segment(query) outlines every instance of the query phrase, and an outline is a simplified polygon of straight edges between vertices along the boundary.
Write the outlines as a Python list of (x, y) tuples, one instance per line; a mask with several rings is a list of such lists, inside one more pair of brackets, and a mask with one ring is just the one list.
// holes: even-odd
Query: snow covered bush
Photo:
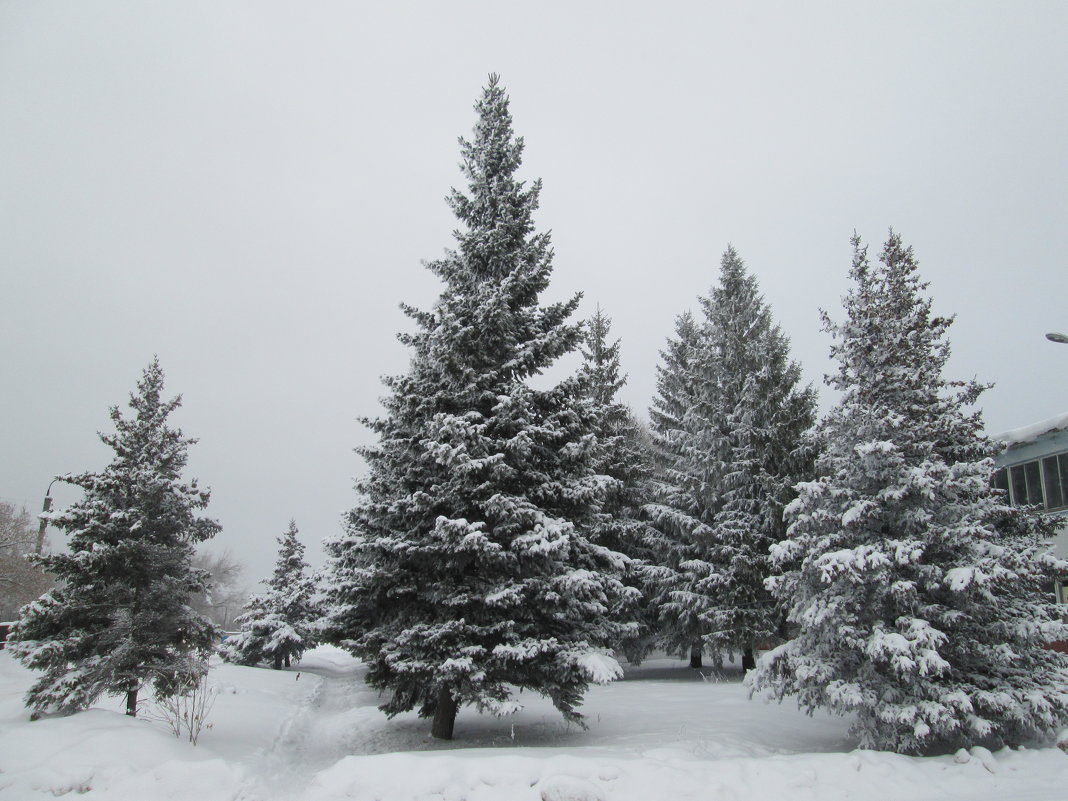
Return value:
[(167, 416), (180, 405), (180, 398), (161, 400), (164, 376), (157, 359), (146, 368), (129, 404), (135, 415), (125, 419), (117, 406), (110, 411), (116, 434), (101, 434), (102, 441), (116, 452), (113, 461), (101, 472), (68, 476), (61, 479), (85, 491), (82, 500), (48, 518), (53, 526), (68, 533), (68, 552), (46, 555), (38, 561), (60, 584), (24, 608), (8, 640), (14, 657), (43, 674), (32, 686), (25, 701), (35, 714), (75, 712), (91, 705), (101, 693), (126, 694), (127, 714), (136, 715), (138, 690), (149, 681), (164, 696), (203, 671), (218, 634), (212, 623), (189, 608), (189, 596), (203, 588), (205, 576), (190, 566), (194, 544), (211, 537), (220, 529), (216, 522), (195, 515), (208, 504), (210, 493), (180, 479), (192, 441), (167, 425)]
[(1053, 737), (1068, 717), (1068, 661), (1042, 645), (1068, 636), (1046, 584), (1068, 565), (1046, 553), (1051, 527), (1034, 509), (1008, 507), (1004, 493), (990, 486), (995, 445), (983, 436), (980, 414), (966, 412), (983, 387), (947, 381), (942, 374), (950, 350), (945, 335), (952, 320), (933, 316), (912, 253), (892, 231), (877, 266), (871, 266), (858, 239), (854, 238), (853, 287), (845, 298), (846, 322), (836, 325), (823, 315), (839, 370), (829, 381), (843, 396), (820, 425), (819, 479), (799, 484), (799, 497), (787, 507), (788, 536), (771, 554), (782, 571), (769, 585), (789, 610), (797, 637), (763, 657), (750, 686), (796, 696), (801, 706), (855, 715), (854, 729), (864, 747), (910, 752), (1018, 742), (1034, 736)]
[(576, 709), (589, 682), (605, 678), (604, 670), (591, 671), (589, 655), (626, 638), (631, 628), (609, 614), (629, 594), (617, 576), (627, 560), (617, 552), (590, 542), (585, 532), (605, 499), (604, 480), (591, 469), (597, 414), (575, 376), (547, 389), (536, 389), (530, 381), (580, 344), (581, 325), (567, 323), (580, 298), (542, 307), (538, 302), (553, 269), (549, 235), (533, 231), (541, 182), (526, 186), (515, 178), (524, 143), (513, 135), (508, 98), (494, 75), (478, 103), (474, 140), (462, 142), (463, 169), (469, 192), (453, 191), (449, 202), (460, 223), (456, 249), (426, 266), (445, 284), (431, 311), (404, 307), (419, 329), (400, 338), (413, 352), (408, 373), (387, 379), (386, 416), (368, 423), (380, 440), (362, 451), (370, 470), (358, 486), (362, 499), (349, 516), (346, 535), (327, 544), (330, 559), (325, 595), (330, 607), (324, 626), (329, 639), (367, 661), (369, 684), (389, 693), (382, 709), (389, 715), (413, 709), (433, 718), (433, 736), (450, 739), (458, 706), (466, 703), (499, 715), (519, 709), (515, 691), (522, 687), (548, 696), (568, 720), (581, 719)]
[(268, 662), (277, 670), (300, 659), (304, 652), (316, 645), (315, 629), (320, 611), (313, 600), (316, 585), (308, 573), (308, 565), (304, 558), (304, 546), (299, 540), (295, 521), (290, 521), (289, 528), (278, 539), (280, 547), (275, 569), (266, 593), (252, 596), (246, 605), (244, 613), (236, 619), (241, 625), (241, 631), (226, 641), (220, 649), (221, 656), (227, 661), (247, 665)]
[[(212, 728), (207, 720), (214, 706), (217, 694), (215, 690), (208, 682), (206, 665), (192, 665), (178, 677), (164, 675), (155, 689), (154, 695), (155, 709), (151, 714), (167, 724), (177, 739), (184, 737), (194, 746), (198, 743), (199, 737), (205, 727)], [(197, 672), (200, 667), (204, 668), (203, 672)]]

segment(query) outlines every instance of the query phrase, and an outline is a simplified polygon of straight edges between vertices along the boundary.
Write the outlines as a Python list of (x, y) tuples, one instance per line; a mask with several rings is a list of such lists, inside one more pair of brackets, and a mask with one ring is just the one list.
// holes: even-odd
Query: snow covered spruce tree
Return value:
[(750, 685), (796, 695), (801, 706), (855, 714), (854, 730), (863, 746), (913, 753), (972, 745), (1012, 743), (1036, 735), (1052, 735), (1068, 718), (1068, 657), (1043, 648), (1044, 641), (1068, 638), (1068, 631), (1042, 585), (1068, 566), (1046, 554), (1042, 542), (1051, 531), (1034, 510), (1008, 507), (1003, 493), (991, 487), (993, 443), (983, 437), (980, 415), (966, 411), (983, 387), (943, 379), (950, 319), (933, 316), (912, 252), (892, 231), (877, 266), (871, 266), (858, 239), (853, 240), (852, 288), (845, 298), (846, 322), (836, 325), (823, 315), (839, 370), (829, 381), (843, 395), (821, 425), (820, 479), (799, 484), (799, 497), (787, 507), (788, 539), (774, 548), (773, 557), (784, 571), (770, 583), (798, 628), (796, 637), (763, 657)]
[(706, 626), (705, 647), (713, 653), (741, 652), (743, 671), (753, 667), (755, 646), (781, 635), (784, 614), (763, 584), (772, 571), (768, 549), (784, 538), (783, 509), (794, 496), (793, 485), (812, 474), (812, 448), (804, 437), (815, 421), (815, 394), (811, 386), (800, 387), (800, 366), (789, 358), (789, 342), (776, 324), (754, 278), (731, 246), (722, 257), (720, 282), (702, 302), (711, 349), (708, 353), (714, 403), (710, 404), (705, 445), (718, 460), (714, 470), (718, 508), (711, 522), (708, 545), (697, 558), (681, 565), (693, 598), (706, 607), (701, 616)]
[(304, 557), (305, 548), (298, 538), (296, 522), (291, 520), (288, 528), (278, 539), (280, 548), (273, 576), (267, 582), (267, 592), (251, 597), (237, 620), (241, 625), (241, 632), (225, 642), (220, 652), (226, 661), (247, 665), (268, 662), (277, 670), (295, 660), (299, 661), (305, 651), (316, 646), (315, 628), (320, 612), (313, 599), (316, 589), (314, 579), (308, 574), (308, 565)]
[(662, 500), (648, 508), (662, 531), (676, 577), (665, 585), (661, 608), (670, 639), (679, 645), (692, 644), (691, 662), (697, 667), (701, 648), (720, 660), (725, 653), (742, 653), (743, 670), (753, 666), (753, 647), (780, 634), (783, 614), (763, 585), (770, 572), (769, 547), (783, 538), (782, 509), (793, 496), (792, 486), (810, 471), (811, 459), (804, 435), (814, 422), (814, 391), (800, 385), (800, 367), (789, 359), (789, 342), (775, 323), (755, 280), (731, 246), (722, 257), (719, 283), (701, 300), (703, 323), (692, 331), (686, 360), (675, 359), (682, 367), (664, 367), (661, 395), (653, 416), (663, 456)]
[(703, 345), (700, 327), (688, 310), (675, 319), (675, 338), (670, 338), (661, 354), (662, 363), (657, 366), (657, 392), (650, 410), (654, 472), (652, 487), (653, 500), (644, 508), (660, 536), (654, 536), (652, 563), (660, 568), (659, 575), (645, 587), (645, 596), (660, 618), (659, 641), (669, 652), (690, 653), (690, 667), (702, 667), (703, 627), (691, 605), (680, 604), (675, 594), (682, 579), (677, 568), (691, 556), (691, 544), (701, 529), (705, 508), (710, 502), (698, 469), (705, 453), (693, 445), (702, 429), (698, 406), (700, 377), (698, 371)]
[[(641, 598), (641, 587), (662, 577), (657, 569), (649, 565), (651, 534), (649, 524), (642, 519), (641, 509), (648, 500), (651, 476), (651, 454), (645, 431), (628, 407), (617, 399), (617, 392), (627, 383), (620, 366), (620, 341), (609, 342), (611, 319), (598, 308), (588, 321), (582, 353), (584, 361), (580, 369), (580, 380), (596, 412), (596, 448), (592, 455), (591, 466), (593, 472), (606, 478), (606, 496), (588, 531), (592, 542), (623, 554), (629, 560), (619, 576)], [(618, 611), (627, 619), (638, 618), (640, 630), (634, 637), (619, 645), (631, 662), (640, 660), (655, 644), (652, 638), (656, 616), (644, 597), (639, 608), (628, 606)]]
[(194, 543), (208, 539), (219, 531), (218, 524), (195, 513), (208, 505), (209, 492), (181, 479), (189, 445), (195, 442), (167, 424), (167, 418), (180, 404), (180, 396), (168, 401), (161, 399), (164, 375), (156, 358), (147, 367), (128, 403), (134, 415), (125, 418), (117, 406), (110, 409), (116, 432), (99, 436), (116, 454), (104, 471), (65, 477), (65, 481), (84, 490), (84, 498), (66, 510), (50, 515), (52, 525), (68, 533), (69, 552), (46, 555), (38, 560), (60, 585), (24, 608), (9, 640), (14, 657), (43, 674), (32, 686), (25, 699), (35, 714), (70, 713), (89, 707), (101, 693), (125, 694), (127, 714), (135, 716), (139, 689), (150, 683), (164, 697), (180, 691), (203, 676), (217, 633), (212, 623), (189, 608), (189, 595), (202, 589), (205, 576), (190, 566)]
[(330, 607), (324, 626), (328, 637), (368, 662), (368, 683), (390, 693), (382, 709), (390, 715), (414, 708), (433, 719), (433, 736), (451, 738), (458, 706), (468, 704), (499, 715), (517, 710), (516, 687), (546, 695), (568, 720), (581, 720), (576, 710), (589, 681), (607, 681), (618, 674), (618, 664), (598, 648), (624, 640), (629, 628), (608, 614), (628, 592), (616, 576), (625, 560), (618, 553), (590, 542), (584, 533), (603, 502), (603, 483), (591, 469), (596, 413), (576, 377), (548, 389), (534, 389), (528, 381), (578, 346), (582, 327), (567, 322), (579, 299), (541, 307), (537, 300), (549, 281), (553, 259), (547, 234), (533, 232), (540, 181), (528, 187), (514, 177), (523, 151), (523, 139), (513, 137), (508, 98), (493, 75), (479, 100), (473, 141), (460, 141), (468, 193), (453, 191), (449, 202), (461, 225), (455, 250), (427, 266), (445, 285), (431, 312), (405, 308), (419, 329), (401, 338), (413, 351), (408, 373), (387, 380), (386, 416), (368, 423), (380, 438), (377, 446), (363, 449), (369, 474), (357, 485), (363, 499), (348, 517), (347, 533), (327, 546), (331, 557), (325, 594)]

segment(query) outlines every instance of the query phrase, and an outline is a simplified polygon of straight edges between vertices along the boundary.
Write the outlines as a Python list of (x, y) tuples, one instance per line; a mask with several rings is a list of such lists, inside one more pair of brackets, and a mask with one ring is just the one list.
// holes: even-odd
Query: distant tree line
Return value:
[(24, 507), (17, 507), (11, 503), (0, 501), (0, 621), (13, 621), (21, 607), (39, 596), (53, 584), (52, 579), (39, 564), (30, 561), (28, 557), (35, 552), (37, 541), (37, 532), (34, 519)]

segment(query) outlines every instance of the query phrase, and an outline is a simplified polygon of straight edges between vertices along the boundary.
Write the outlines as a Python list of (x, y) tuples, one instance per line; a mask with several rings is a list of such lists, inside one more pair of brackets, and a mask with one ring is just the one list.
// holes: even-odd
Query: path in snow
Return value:
[(353, 753), (369, 753), (362, 750), (351, 750), (379, 727), (367, 725), (372, 714), (382, 717), (377, 708), (377, 695), (365, 685), (363, 667), (342, 658), (326, 659), (318, 654), (289, 672), (309, 688), (288, 717), (284, 719), (272, 743), (266, 750), (253, 770), (254, 783), (278, 797), (297, 797), (301, 788), (317, 773)]

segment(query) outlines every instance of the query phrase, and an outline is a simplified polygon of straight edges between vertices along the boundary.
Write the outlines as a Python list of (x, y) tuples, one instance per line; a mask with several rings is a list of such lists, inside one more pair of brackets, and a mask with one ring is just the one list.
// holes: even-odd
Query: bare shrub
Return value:
[(184, 679), (177, 688), (172, 682), (158, 683), (153, 698), (153, 706), (146, 712), (146, 717), (166, 723), (177, 738), (185, 736), (192, 745), (196, 745), (202, 730), (212, 728), (207, 719), (213, 709), (217, 694), (216, 689), (208, 684), (207, 673), (203, 672)]

